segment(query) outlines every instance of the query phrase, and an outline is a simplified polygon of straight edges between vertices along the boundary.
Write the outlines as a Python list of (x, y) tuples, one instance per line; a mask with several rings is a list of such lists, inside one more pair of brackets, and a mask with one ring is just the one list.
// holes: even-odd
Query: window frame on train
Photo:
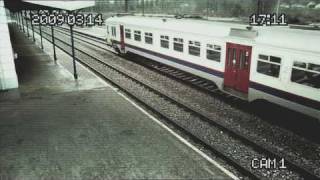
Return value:
[(199, 41), (192, 41), (190, 40), (188, 44), (188, 51), (189, 55), (200, 57), (201, 55), (201, 42)]
[[(240, 60), (238, 67), (239, 65), (239, 69), (244, 70), (249, 70), (250, 68), (250, 61), (249, 52), (246, 50), (240, 50), (239, 57), (239, 62)], [(281, 66), (280, 67), (281, 69)]]
[[(290, 81), (296, 84), (297, 84), (301, 85), (305, 87), (312, 87), (310, 88), (320, 89), (320, 84), (316, 84), (316, 81), (314, 82), (315, 84), (312, 84), (312, 80), (311, 83), (309, 80), (301, 79), (303, 80), (302, 82), (299, 80), (295, 80), (296, 77), (297, 76), (301, 76), (301, 72), (306, 74), (302, 74), (304, 77), (302, 78), (310, 78), (310, 76), (318, 75), (317, 76), (317, 77), (320, 76), (320, 64), (310, 63), (302, 61), (296, 60), (294, 60), (292, 64), (292, 70), (290, 78)], [(309, 68), (313, 66), (317, 66), (318, 68), (319, 69)], [(296, 75), (295, 77), (294, 75), (296, 74)]]
[(152, 45), (153, 43), (153, 33), (147, 32), (143, 33), (145, 34), (145, 43), (148, 44)]
[(169, 36), (165, 35), (160, 35), (160, 45), (162, 48), (169, 49), (170, 47), (170, 40)]
[(132, 38), (131, 29), (125, 29), (125, 38), (127, 39), (131, 39)]
[[(274, 56), (272, 55), (258, 54), (257, 62), (257, 66), (256, 71), (257, 72), (264, 75), (275, 78), (279, 78), (280, 77), (281, 67), (282, 58), (280, 57)], [(265, 71), (265, 70), (261, 68), (259, 70), (259, 67), (264, 67), (262, 66), (267, 66), (268, 70), (269, 71)], [(270, 71), (276, 71), (274, 72), (268, 72)]]
[(134, 40), (140, 42), (141, 42), (142, 38), (142, 34), (140, 30), (135, 30), (134, 33)]
[(116, 28), (117, 27), (113, 26), (111, 28), (111, 35), (115, 37), (116, 37), (117, 33), (116, 32)]
[(207, 60), (218, 62), (221, 62), (221, 54), (222, 46), (214, 44), (207, 44), (206, 52), (206, 56)]
[(182, 52), (183, 54), (184, 50), (184, 39), (182, 38), (174, 38), (173, 41), (173, 50), (178, 52)]

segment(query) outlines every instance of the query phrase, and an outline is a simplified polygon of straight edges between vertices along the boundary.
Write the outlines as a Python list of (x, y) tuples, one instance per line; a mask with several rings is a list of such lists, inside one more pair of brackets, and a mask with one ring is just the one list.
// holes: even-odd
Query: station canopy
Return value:
[(53, 9), (58, 9), (72, 11), (85, 8), (90, 7), (95, 5), (95, 0), (22, 0), (25, 2), (36, 5), (49, 7)]

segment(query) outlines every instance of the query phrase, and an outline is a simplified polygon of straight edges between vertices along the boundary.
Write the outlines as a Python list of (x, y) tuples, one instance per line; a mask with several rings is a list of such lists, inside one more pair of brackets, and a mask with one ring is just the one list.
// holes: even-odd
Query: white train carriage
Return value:
[(149, 17), (124, 16), (110, 18), (106, 21), (107, 29), (107, 41), (115, 47), (121, 53), (131, 52), (168, 65), (184, 70), (215, 82), (221, 90), (252, 102), (258, 99), (263, 99), (311, 116), (320, 119), (320, 32), (304, 30), (291, 29), (287, 27), (248, 27), (244, 25), (199, 20)]

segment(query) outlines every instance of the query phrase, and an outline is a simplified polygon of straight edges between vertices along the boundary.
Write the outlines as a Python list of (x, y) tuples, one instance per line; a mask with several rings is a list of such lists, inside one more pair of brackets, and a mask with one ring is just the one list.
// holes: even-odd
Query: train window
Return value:
[(134, 31), (134, 40), (137, 41), (141, 41), (141, 31)]
[(201, 43), (197, 41), (189, 41), (189, 54), (192, 55), (196, 56), (200, 56), (200, 51)]
[(270, 64), (272, 63), (267, 63), (262, 61), (258, 61), (258, 66), (257, 71), (260, 73), (274, 77), (279, 77), (280, 69), (280, 65)]
[(169, 49), (169, 36), (165, 36), (161, 35), (160, 37), (160, 41), (161, 47)]
[(245, 69), (246, 64), (245, 60), (246, 62), (246, 51), (242, 50), (240, 50), (240, 61), (239, 68), (241, 69)]
[(295, 67), (306, 68), (307, 66), (307, 64), (303, 62), (301, 62), (295, 61), (294, 64)]
[(320, 65), (309, 63), (308, 65), (308, 69), (313, 71), (317, 71), (320, 72)]
[(232, 48), (228, 48), (228, 59), (227, 66), (230, 66), (232, 62), (232, 56), (233, 58), (232, 54), (233, 50), (232, 52)]
[(221, 51), (221, 46), (217, 45), (214, 45), (214, 50), (219, 51)]
[(268, 61), (269, 60), (269, 56), (265, 55), (261, 55), (260, 53), (259, 58), (259, 59), (263, 60), (267, 60)]
[(200, 48), (199, 47), (189, 46), (189, 54), (192, 55), (196, 56), (200, 56)]
[(169, 40), (169, 36), (167, 36), (161, 35), (161, 39)]
[(235, 68), (236, 64), (237, 52), (237, 51), (234, 47), (233, 50), (233, 56), (231, 60), (233, 61), (229, 63), (232, 63), (232, 67), (233, 65)]
[(207, 44), (207, 58), (208, 60), (212, 60), (218, 62), (220, 62), (221, 58), (220, 59), (221, 55), (221, 46), (215, 45)]
[(174, 45), (173, 43), (174, 47), (175, 52), (176, 51), (183, 52), (183, 44), (184, 42), (182, 38), (174, 38)]
[(207, 58), (208, 60), (212, 60), (215, 61), (220, 62), (220, 58), (221, 54), (222, 53), (208, 49), (207, 50)]
[[(291, 77), (291, 81), (296, 83), (319, 89), (320, 87), (320, 65), (312, 64), (314, 63), (309, 63), (309, 64), (297, 61), (295, 61), (294, 64), (292, 71)], [(304, 66), (296, 66), (302, 64), (306, 65)]]
[(111, 32), (112, 30), (111, 34), (112, 32), (112, 36), (116, 37), (116, 27), (111, 27)]
[(131, 39), (131, 30), (129, 29), (125, 29), (125, 36), (127, 39)]
[(260, 54), (258, 57), (258, 59), (257, 72), (270, 76), (275, 77), (279, 77), (280, 71), (281, 62), (281, 58), (279, 57), (263, 55)]
[(280, 63), (279, 64), (281, 63), (281, 58), (272, 56), (270, 56), (270, 62)]
[(249, 69), (249, 64), (250, 66), (249, 59), (249, 52), (245, 50), (240, 50), (240, 69)]
[(153, 44), (153, 34), (151, 33), (145, 33), (145, 43), (149, 44)]

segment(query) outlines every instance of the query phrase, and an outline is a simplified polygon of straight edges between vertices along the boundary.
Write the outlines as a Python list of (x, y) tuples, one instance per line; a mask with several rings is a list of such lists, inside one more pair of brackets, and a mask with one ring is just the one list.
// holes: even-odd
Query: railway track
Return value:
[[(133, 92), (123, 85), (110, 77), (105, 75), (106, 71), (112, 72), (121, 76), (136, 84), (138, 86), (142, 87), (149, 92), (154, 94), (159, 98), (171, 103), (174, 106), (176, 106), (200, 120), (223, 131), (233, 138), (240, 141), (253, 149), (261, 155), (269, 157), (282, 158), (277, 154), (278, 153), (264, 147), (263, 145), (253, 141), (246, 137), (242, 134), (226, 127), (222, 124), (216, 122), (196, 109), (181, 102), (177, 99), (168, 95), (149, 84), (135, 78), (126, 72), (91, 55), (83, 50), (76, 48), (76, 53), (87, 57), (85, 58), (81, 58), (77, 57), (77, 61), (84, 65), (109, 82), (120, 89), (132, 98), (156, 114), (160, 116), (168, 122), (181, 130), (190, 136), (203, 144), (209, 149), (217, 154), (245, 175), (251, 178), (266, 178), (258, 171), (253, 169), (247, 164), (241, 163), (238, 159), (234, 159), (230, 154), (226, 154), (223, 148), (212, 145), (208, 140), (204, 139), (198, 135), (193, 133), (183, 125), (171, 120), (173, 118), (166, 114), (143, 100)], [(189, 77), (184, 74), (165, 67), (158, 66), (159, 72), (168, 73), (172, 73), (176, 77), (193, 82), (212, 92), (216, 92), (216, 88), (212, 83), (203, 81), (199, 79)], [(319, 177), (309, 170), (302, 167), (294, 162), (286, 160), (288, 168), (297, 173), (302, 177), (306, 179), (314, 179)], [(72, 54), (66, 49), (70, 48), (70, 44), (56, 37), (56, 41), (60, 44), (56, 46), (66, 53), (70, 55)], [(44, 37), (47, 41), (51, 42), (51, 38)], [(46, 36), (50, 36), (48, 32), (43, 32)], [(88, 58), (91, 60), (89, 63)], [(82, 40), (79, 37), (78, 40)], [(99, 46), (95, 44), (94, 46)]]

